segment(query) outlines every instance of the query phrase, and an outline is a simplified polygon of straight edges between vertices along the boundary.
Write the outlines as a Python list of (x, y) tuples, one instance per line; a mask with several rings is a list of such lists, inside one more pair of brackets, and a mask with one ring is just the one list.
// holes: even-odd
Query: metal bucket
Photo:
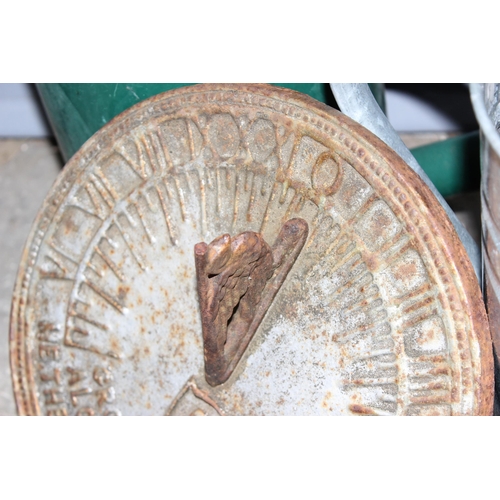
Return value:
[[(496, 83), (471, 84), (470, 88), (471, 98), (475, 114), (480, 126), (481, 136), (481, 166), (482, 240), (483, 270), (483, 291), (489, 318), (492, 337), (496, 356), (497, 368), (500, 354), (500, 84)], [(497, 377), (497, 394), (499, 389), (499, 383)]]

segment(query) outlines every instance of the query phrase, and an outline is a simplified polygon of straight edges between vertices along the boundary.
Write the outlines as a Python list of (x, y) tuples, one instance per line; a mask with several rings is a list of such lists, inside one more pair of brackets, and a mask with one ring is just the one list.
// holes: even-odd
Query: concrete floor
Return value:
[[(55, 145), (49, 140), (38, 139), (36, 140), (0, 140), (0, 274), (1, 278), (0, 283), (0, 415), (16, 415), (16, 410), (11, 385), (8, 346), (9, 318), (12, 292), (24, 244), (34, 219), (47, 193), (63, 165), (62, 160)], [(479, 242), (480, 232), (480, 208), (478, 192), (453, 198), (450, 204), (475, 239)], [(412, 147), (445, 138), (447, 134), (419, 134), (403, 137), (408, 146)]]

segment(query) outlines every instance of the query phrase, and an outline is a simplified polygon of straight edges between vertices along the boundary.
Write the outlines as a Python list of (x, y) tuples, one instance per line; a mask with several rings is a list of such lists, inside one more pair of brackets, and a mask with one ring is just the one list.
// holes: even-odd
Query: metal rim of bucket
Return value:
[(481, 130), (484, 134), (489, 143), (497, 153), (500, 156), (500, 135), (496, 129), (486, 107), (485, 100), (485, 83), (470, 83), (470, 93), (472, 105)]

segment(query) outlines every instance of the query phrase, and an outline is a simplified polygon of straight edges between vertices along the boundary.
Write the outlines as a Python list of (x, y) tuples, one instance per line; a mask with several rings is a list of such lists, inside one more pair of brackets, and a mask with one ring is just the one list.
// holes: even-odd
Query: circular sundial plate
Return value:
[[(42, 207), (25, 248), (15, 290), (11, 318), (11, 359), (14, 388), (19, 414), (54, 415), (239, 415), (460, 415), (489, 414), (492, 410), (492, 360), (489, 331), (479, 288), (465, 252), (443, 210), (420, 179), (381, 141), (344, 115), (298, 93), (265, 85), (200, 85), (158, 95), (124, 112), (91, 138), (68, 163)], [(225, 382), (208, 385), (204, 363), (204, 343), (193, 246), (228, 234), (232, 237), (250, 230), (272, 247), (285, 223), (294, 217), (306, 222), (308, 230), (305, 242), (291, 262), (289, 272), (265, 307), (251, 340)]]

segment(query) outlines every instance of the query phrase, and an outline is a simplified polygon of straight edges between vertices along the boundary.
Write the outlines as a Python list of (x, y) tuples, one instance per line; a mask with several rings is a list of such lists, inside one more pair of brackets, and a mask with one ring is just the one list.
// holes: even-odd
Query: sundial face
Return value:
[[(300, 94), (264, 85), (201, 85), (159, 95), (123, 113), (90, 139), (68, 163), (39, 213), (25, 250), (14, 295), (11, 326), (11, 358), (16, 398), (20, 414), (76, 415), (468, 415), (492, 412), (492, 363), (489, 333), (481, 297), (470, 263), (444, 212), (425, 186), (389, 148), (347, 117)], [(298, 220), (297, 233), (287, 223)]]

